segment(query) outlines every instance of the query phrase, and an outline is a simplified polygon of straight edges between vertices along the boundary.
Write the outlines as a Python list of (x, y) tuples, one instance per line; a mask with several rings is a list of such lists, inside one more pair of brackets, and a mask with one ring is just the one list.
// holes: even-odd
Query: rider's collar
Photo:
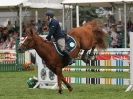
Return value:
[(50, 18), (49, 20), (49, 24), (51, 22), (52, 18)]

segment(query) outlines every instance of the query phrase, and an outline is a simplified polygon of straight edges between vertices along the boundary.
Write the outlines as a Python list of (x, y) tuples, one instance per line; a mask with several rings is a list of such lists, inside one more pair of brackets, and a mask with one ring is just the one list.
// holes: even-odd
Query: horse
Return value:
[[(54, 43), (50, 41), (48, 41), (39, 36), (37, 32), (36, 32), (34, 28), (30, 27), (26, 29), (27, 36), (26, 37), (22, 44), (18, 47), (18, 51), (21, 52), (23, 52), (30, 49), (35, 49), (39, 56), (44, 60), (46, 65), (51, 71), (57, 75), (58, 85), (59, 88), (58, 91), (61, 95), (62, 91), (63, 91), (61, 86), (62, 82), (65, 84), (69, 91), (70, 93), (73, 89), (70, 84), (66, 81), (62, 73), (62, 69), (64, 66), (64, 62), (66, 62), (57, 51), (55, 48)], [(77, 44), (76, 48), (71, 52), (70, 51), (70, 55), (72, 58), (76, 58), (78, 55), (81, 49), (89, 50), (90, 49), (94, 47), (96, 47), (96, 45), (100, 48), (105, 48), (104, 41), (102, 36), (103, 36), (102, 32), (98, 30), (93, 31), (93, 29), (91, 29), (91, 26), (87, 26), (87, 29), (85, 29), (82, 27), (77, 28), (72, 30), (73, 31), (68, 34), (72, 36), (76, 40)], [(84, 36), (89, 37), (85, 39), (83, 38)], [(87, 32), (90, 30), (90, 33)], [(94, 32), (93, 34), (91, 33)], [(82, 33), (83, 35), (80, 34)], [(98, 37), (95, 36), (97, 35)], [(95, 33), (96, 32), (98, 33)], [(90, 36), (87, 36), (88, 35)], [(83, 39), (85, 40), (82, 40)]]

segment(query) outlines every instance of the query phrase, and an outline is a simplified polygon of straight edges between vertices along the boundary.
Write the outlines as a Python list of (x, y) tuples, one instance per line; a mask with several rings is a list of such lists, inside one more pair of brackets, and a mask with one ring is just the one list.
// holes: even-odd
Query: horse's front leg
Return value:
[(62, 85), (61, 87), (62, 81), (61, 82), (62, 79), (62, 75), (61, 77), (62, 73), (62, 69), (59, 67), (57, 67), (56, 70), (57, 77), (59, 90), (58, 91), (61, 95), (62, 93)]
[(95, 59), (94, 52), (95, 47), (96, 46), (92, 47), (90, 54), (88, 54), (88, 59), (93, 60)]
[(89, 50), (84, 50), (83, 55), (82, 53), (81, 59), (86, 63), (87, 63), (87, 59), (86, 55), (88, 51)]
[(65, 84), (69, 91), (70, 93), (73, 89), (70, 84), (66, 81), (62, 73), (62, 80), (64, 84)]
[[(88, 50), (84, 50), (84, 53), (82, 55), (81, 59), (86, 63), (89, 63), (89, 60), (94, 60), (95, 59), (95, 56), (94, 56), (94, 49), (95, 49), (95, 46), (94, 47), (92, 47), (91, 52), (88, 54)], [(88, 55), (87, 54), (88, 54)]]

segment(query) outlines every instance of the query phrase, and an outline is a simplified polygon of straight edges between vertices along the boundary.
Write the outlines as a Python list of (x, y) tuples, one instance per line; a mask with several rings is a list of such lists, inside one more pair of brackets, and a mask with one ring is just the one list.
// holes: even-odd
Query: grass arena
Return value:
[[(0, 86), (0, 99), (20, 99), (18, 98), (25, 99), (38, 99), (36, 98), (43, 99), (52, 99), (50, 98), (58, 99), (62, 99), (62, 98), (66, 99), (70, 98), (71, 99), (87, 99), (85, 98), (95, 99), (100, 98), (98, 97), (105, 99), (132, 99), (133, 95), (132, 96), (132, 92), (125, 92), (125, 88), (126, 89), (128, 85), (123, 85), (123, 83), (120, 84), (120, 82), (118, 85), (110, 83), (108, 82), (111, 82), (111, 79), (109, 80), (106, 79), (107, 84), (97, 84), (92, 81), (92, 83), (90, 84), (88, 79), (88, 83), (79, 83), (81, 82), (80, 79), (74, 79), (77, 80), (74, 84), (73, 82), (72, 85), (74, 89), (71, 93), (64, 89), (64, 91), (63, 95), (59, 95), (55, 90), (47, 89), (29, 89), (26, 82), (29, 77), (33, 77), (32, 76), (37, 74), (37, 71), (25, 71), (23, 72), (0, 72), (0, 79), (1, 77)], [(129, 79), (129, 73), (125, 73), (123, 72), (119, 74), (118, 73), (110, 72), (103, 73), (101, 72), (93, 73), (95, 72), (64, 72), (64, 74), (67, 78), (67, 76), (71, 77), (75, 77), (80, 78), (78, 77), (84, 78), (91, 78), (96, 76), (100, 78), (103, 77), (109, 77), (107, 76), (116, 77), (122, 77), (128, 79)], [(67, 79), (70, 81), (68, 78)]]
[[(88, 98), (92, 99), (96, 99), (100, 97), (103, 99), (132, 99), (133, 95), (132, 96), (132, 92), (125, 92), (125, 91), (129, 84), (130, 75), (129, 72), (129, 63), (128, 58), (126, 58), (122, 59), (123, 58), (122, 53), (127, 54), (129, 50), (128, 49), (126, 53), (122, 51), (120, 55), (121, 57), (121, 59), (107, 60), (102, 60), (102, 63), (98, 60), (94, 61), (89, 64), (85, 64), (80, 60), (76, 60), (76, 63), (63, 69), (63, 74), (65, 75), (65, 79), (70, 83), (71, 83), (74, 89), (71, 93), (64, 89), (63, 95), (59, 95), (55, 90), (40, 88), (32, 89), (28, 88), (27, 81), (30, 77), (37, 76), (38, 70), (36, 66), (33, 70), (27, 71), (19, 69), (16, 71), (11, 72), (11, 68), (10, 72), (6, 72), (9, 71), (8, 66), (6, 66), (7, 62), (3, 63), (6, 68), (1, 67), (0, 69), (4, 69), (6, 71), (0, 72), (0, 79), (1, 77), (0, 86), (0, 99), (20, 99), (18, 98), (25, 99), (38, 99), (36, 98), (43, 99), (52, 99), (50, 98), (59, 99), (63, 99), (61, 98), (69, 99), (67, 98), (74, 99), (84, 99)], [(26, 61), (19, 59), (19, 62), (28, 62), (28, 55), (26, 54), (27, 56)], [(118, 55), (117, 54), (117, 58), (120, 58)], [(2, 62), (0, 66), (4, 66), (2, 64)], [(12, 66), (14, 65), (10, 65), (10, 68)], [(106, 66), (103, 65), (107, 64), (106, 65)]]

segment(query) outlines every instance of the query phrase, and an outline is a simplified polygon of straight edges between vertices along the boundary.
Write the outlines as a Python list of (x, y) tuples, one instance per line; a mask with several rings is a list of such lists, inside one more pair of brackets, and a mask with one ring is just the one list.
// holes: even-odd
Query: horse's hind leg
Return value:
[(58, 84), (59, 90), (58, 91), (61, 95), (62, 93), (62, 89), (61, 85), (62, 81), (61, 82), (62, 78), (62, 69), (58, 67), (56, 69)]

